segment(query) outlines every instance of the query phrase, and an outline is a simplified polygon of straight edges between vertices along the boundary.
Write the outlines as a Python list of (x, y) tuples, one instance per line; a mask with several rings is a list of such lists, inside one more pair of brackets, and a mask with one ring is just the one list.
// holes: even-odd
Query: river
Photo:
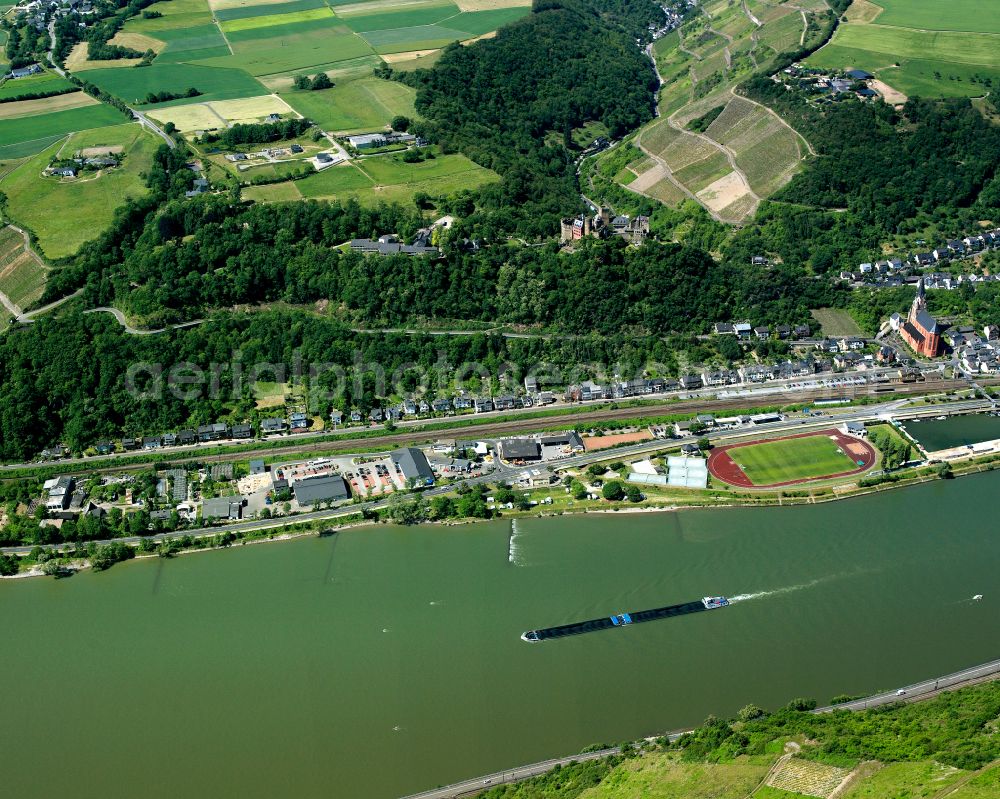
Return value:
[(927, 451), (931, 452), (991, 440), (1000, 439), (1000, 418), (986, 414), (955, 415), (944, 419), (927, 419), (916, 422), (910, 421), (905, 423), (905, 430), (921, 443)]
[[(0, 582), (3, 621), (0, 666), (6, 682), (0, 726), (6, 796), (280, 797), (385, 798), (554, 755), (698, 723), (711, 713), (730, 716), (749, 701), (771, 708), (800, 695), (817, 699), (889, 688), (995, 658), (1000, 637), (1000, 538), (991, 499), (1000, 488), (1000, 473), (988, 473), (819, 506), (534, 519), (511, 522), (449, 527), (359, 529), (334, 536), (118, 565), (106, 573)], [(539, 644), (518, 640), (523, 630), (699, 598), (722, 593), (739, 600), (726, 609)]]

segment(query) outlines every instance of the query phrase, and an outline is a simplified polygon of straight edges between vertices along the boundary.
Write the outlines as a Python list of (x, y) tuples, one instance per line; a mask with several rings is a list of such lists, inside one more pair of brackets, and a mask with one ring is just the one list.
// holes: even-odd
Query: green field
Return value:
[(453, 3), (447, 2), (438, 5), (426, 4), (413, 9), (404, 8), (394, 11), (384, 11), (368, 14), (341, 15), (340, 19), (353, 30), (359, 32), (374, 31), (430, 25), (451, 17), (457, 17), (461, 10)]
[(143, 68), (117, 68), (90, 70), (79, 73), (80, 77), (90, 81), (109, 93), (129, 103), (143, 99), (150, 92), (171, 91), (178, 92), (193, 86), (203, 93), (197, 98), (199, 102), (257, 96), (268, 93), (263, 86), (244, 72), (236, 69), (225, 69), (187, 64), (168, 64), (158, 65), (154, 62), (154, 66)]
[(320, 91), (297, 91), (283, 94), (282, 98), (301, 114), (315, 122), (324, 130), (342, 132), (384, 128), (395, 115), (415, 116), (414, 103), (415, 90), (402, 84), (371, 77), (339, 83), (333, 88)]
[(366, 205), (387, 202), (410, 203), (417, 192), (425, 192), (433, 197), (448, 195), (463, 189), (472, 189), (497, 179), (496, 173), (474, 164), (463, 155), (445, 155), (416, 164), (407, 164), (397, 156), (376, 156), (329, 168), (301, 180), (244, 189), (245, 198), (261, 201), (281, 201), (305, 198), (310, 199), (345, 200), (353, 198)]
[[(260, 39), (234, 42), (235, 55), (230, 55), (197, 61), (199, 65), (215, 68), (231, 68), (235, 70), (243, 70), (252, 75), (267, 75), (319, 68), (360, 57), (373, 55), (373, 51), (364, 40), (351, 32), (339, 33), (330, 27), (280, 38)], [(275, 31), (274, 27), (268, 28), (259, 30)], [(296, 26), (282, 26), (279, 30)]]
[(0, 100), (7, 100), (20, 97), (27, 94), (52, 92), (67, 89), (74, 89), (75, 85), (70, 81), (57, 75), (48, 73), (41, 74), (15, 80), (8, 80), (0, 85)]
[(874, 73), (889, 85), (907, 95), (934, 97), (961, 96), (982, 96), (990, 90), (979, 81), (988, 77), (994, 84), (1000, 82), (1000, 23), (990, 15), (981, 14), (981, 7), (968, 0), (959, 0), (954, 8), (923, 0), (906, 0), (906, 2), (888, 2), (885, 12), (876, 18), (876, 24), (853, 22), (839, 26), (830, 44), (813, 54), (808, 60), (809, 65), (826, 69), (862, 68)]
[(617, 768), (613, 778), (578, 795), (582, 799), (690, 799), (694, 797), (710, 797), (714, 799), (743, 799), (749, 795), (766, 774), (774, 756), (739, 757), (732, 762), (721, 764), (685, 763), (675, 754), (658, 754), (627, 761)]
[(824, 336), (860, 336), (864, 333), (846, 310), (833, 308), (811, 309), (810, 314), (821, 326), (821, 331)]
[(360, 35), (380, 53), (406, 52), (411, 50), (430, 49), (444, 46), (453, 42), (470, 38), (465, 32), (439, 25), (428, 25), (415, 27), (370, 31)]
[(215, 16), (221, 23), (246, 18), (298, 12), (311, 9), (322, 8), (326, 5), (322, 0), (291, 0), (278, 4), (270, 3), (259, 5), (250, 5), (242, 7), (227, 9), (220, 9), (215, 12)]
[[(0, 151), (0, 158), (16, 157), (3, 150), (10, 145), (25, 144), (39, 140), (48, 139), (60, 134), (121, 123), (125, 116), (119, 111), (102, 103), (90, 106), (35, 116), (10, 119), (0, 119), (0, 141), (4, 146)], [(28, 154), (39, 150), (31, 150), (29, 144)]]
[(127, 32), (146, 33), (159, 38), (158, 33), (197, 26), (212, 24), (212, 15), (206, 0), (165, 0), (149, 6), (148, 10), (161, 13), (162, 17), (151, 19), (145, 19), (140, 15), (128, 20), (123, 30)]
[(174, 57), (181, 53), (190, 58), (191, 51), (201, 51), (221, 47), (227, 51), (225, 40), (217, 27), (213, 24), (207, 24), (198, 26), (158, 31), (154, 38), (166, 42), (167, 46), (157, 59), (161, 59), (166, 55)]
[(765, 442), (741, 447), (729, 450), (729, 454), (755, 486), (766, 486), (800, 480), (818, 478), (851, 471), (857, 468), (855, 461), (840, 449), (837, 444), (825, 435), (814, 435), (806, 437)]
[[(0, 188), (7, 196), (7, 208), (12, 219), (30, 229), (37, 237), (39, 247), (49, 259), (58, 259), (75, 253), (81, 244), (99, 234), (111, 221), (115, 211), (127, 197), (137, 197), (147, 192), (140, 174), (148, 171), (159, 140), (133, 123), (126, 123), (75, 134), (50, 146), (9, 173), (0, 182)], [(87, 146), (124, 146), (125, 159), (121, 167), (104, 171), (99, 178), (89, 175), (69, 181), (41, 176), (41, 172), (58, 153), (67, 158)]]
[(877, 0), (877, 5), (885, 9), (875, 20), (879, 25), (894, 26), (927, 30), (967, 31), (985, 33), (1000, 33), (1000, 18), (994, 15), (996, 10), (980, 0), (950, 0), (946, 3), (936, 0)]
[(298, 23), (333, 20), (333, 12), (326, 6), (318, 8), (312, 8), (291, 12), (287, 10), (283, 10), (279, 13), (238, 18), (221, 23), (222, 30), (228, 35), (232, 33)]

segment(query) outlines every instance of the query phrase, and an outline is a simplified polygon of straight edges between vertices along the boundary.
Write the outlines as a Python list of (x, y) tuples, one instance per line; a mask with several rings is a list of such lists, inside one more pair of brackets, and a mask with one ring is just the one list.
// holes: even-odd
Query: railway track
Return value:
[[(722, 399), (702, 398), (669, 402), (656, 402), (640, 406), (623, 408), (602, 408), (580, 413), (500, 421), (477, 425), (463, 424), (457, 419), (453, 427), (431, 430), (417, 428), (366, 438), (348, 438), (314, 442), (302, 441), (279, 447), (266, 447), (207, 455), (197, 449), (179, 453), (164, 454), (158, 462), (176, 466), (197, 463), (212, 463), (306, 453), (323, 454), (349, 453), (377, 446), (389, 449), (420, 443), (439, 438), (487, 439), (561, 427), (696, 412), (716, 412), (774, 405), (803, 404), (834, 395), (855, 398), (866, 396), (883, 398), (888, 393), (907, 396), (938, 393), (959, 388), (953, 380), (929, 380), (923, 382), (899, 384), (878, 384), (846, 387), (841, 391), (826, 389), (811, 391), (786, 391), (755, 397), (738, 397)], [(103, 466), (96, 461), (67, 463), (62, 471), (67, 474), (96, 474), (140, 471), (151, 467), (152, 461)], [(0, 471), (0, 480), (24, 479), (20, 477), (3, 477)]]

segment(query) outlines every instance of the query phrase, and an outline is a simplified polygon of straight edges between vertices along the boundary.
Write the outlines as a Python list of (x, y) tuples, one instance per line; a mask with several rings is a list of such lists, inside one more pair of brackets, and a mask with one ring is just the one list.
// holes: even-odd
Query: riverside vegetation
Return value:
[[(785, 741), (799, 741), (798, 758), (848, 769), (870, 761), (862, 779), (843, 794), (848, 797), (931, 796), (914, 791), (914, 765), (927, 774), (927, 787), (947, 787), (943, 775), (955, 781), (994, 762), (1000, 755), (996, 726), (1000, 720), (1000, 683), (994, 682), (942, 694), (933, 699), (911, 704), (893, 704), (862, 712), (840, 711), (822, 714), (808, 713), (817, 702), (798, 698), (773, 714), (748, 704), (734, 720), (709, 718), (703, 725), (671, 744), (664, 739), (638, 748), (627, 744), (622, 755), (567, 766), (518, 784), (494, 788), (480, 795), (489, 799), (608, 799), (635, 795), (635, 790), (648, 789), (640, 795), (655, 797), (744, 797), (747, 791), (736, 765), (763, 764), (757, 779), (763, 778), (767, 764), (776, 759)], [(1000, 786), (1000, 766), (983, 773), (982, 785)], [(764, 788), (753, 795), (792, 799), (799, 794)], [(688, 782), (695, 767), (700, 779)]]

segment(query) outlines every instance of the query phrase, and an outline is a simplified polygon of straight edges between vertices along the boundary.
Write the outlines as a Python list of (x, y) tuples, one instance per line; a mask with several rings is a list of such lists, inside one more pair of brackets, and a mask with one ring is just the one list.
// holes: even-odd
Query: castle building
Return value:
[(927, 310), (924, 282), (922, 277), (918, 282), (918, 290), (908, 315), (907, 320), (900, 325), (899, 331), (903, 339), (915, 352), (926, 357), (933, 358), (940, 354), (941, 346), (940, 334), (941, 330), (936, 320)]

